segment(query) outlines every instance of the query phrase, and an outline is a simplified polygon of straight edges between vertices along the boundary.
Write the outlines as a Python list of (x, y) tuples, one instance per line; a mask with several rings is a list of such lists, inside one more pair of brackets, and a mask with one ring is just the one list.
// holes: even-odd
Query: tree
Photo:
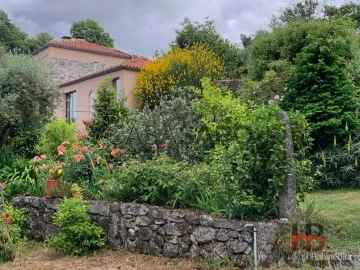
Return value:
[(296, 19), (307, 20), (307, 21), (315, 18), (317, 9), (319, 6), (319, 1), (317, 0), (300, 0), (302, 1), (297, 1), (291, 5), (292, 6), (286, 8), (283, 13), (280, 17), (280, 20), (287, 23), (291, 21)]
[(344, 4), (339, 7), (333, 6), (325, 6), (324, 9), (324, 13), (325, 17), (329, 19), (338, 18), (348, 18), (352, 20), (356, 25), (356, 28), (359, 29), (360, 27), (360, 5), (350, 1), (350, 2)]
[(176, 30), (176, 35), (175, 39), (171, 44), (171, 48), (188, 48), (196, 44), (202, 44), (206, 45), (209, 49), (215, 52), (220, 58), (224, 64), (226, 75), (226, 77), (231, 78), (238, 78), (240, 75), (240, 71), (239, 69), (243, 64), (241, 57), (240, 51), (237, 45), (230, 43), (229, 40), (222, 38), (215, 28), (214, 21), (210, 20), (207, 17), (204, 23), (195, 22), (191, 22), (187, 17), (181, 24), (182, 28)]
[(39, 48), (54, 38), (49, 34), (45, 32), (41, 32), (37, 34), (35, 38), (30, 38), (28, 42), (28, 44), (30, 52), (32, 52)]
[(112, 77), (107, 77), (98, 85), (97, 91), (96, 98), (94, 102), (94, 116), (89, 126), (89, 136), (95, 141), (109, 137), (111, 128), (120, 121), (121, 117), (127, 117), (130, 111), (124, 107), (124, 99), (119, 102), (116, 101), (116, 92), (112, 84)]
[(22, 53), (29, 54), (46, 43), (50, 40), (53, 39), (52, 36), (45, 32), (41, 32), (34, 38), (29, 37), (26, 33), (21, 31), (16, 25), (11, 22), (6, 13), (2, 10), (0, 10), (0, 45), (5, 46), (6, 50), (15, 53)]
[(182, 49), (178, 48), (174, 48), (167, 53), (153, 61), (147, 63), (139, 74), (138, 81), (137, 99), (140, 107), (149, 106), (152, 108), (159, 103), (161, 97), (169, 95), (171, 88), (176, 87), (194, 86), (197, 87), (201, 86), (201, 78), (208, 77), (214, 80), (223, 79), (224, 77), (224, 68), (221, 59), (217, 54), (201, 44), (197, 44), (187, 48)]
[(86, 19), (88, 20), (83, 20), (76, 22), (73, 23), (70, 30), (70, 33), (72, 37), (81, 36), (85, 38), (88, 42), (95, 43), (104, 46), (112, 48), (114, 47), (114, 40), (107, 31), (106, 33), (104, 29), (104, 28), (99, 25), (99, 23), (94, 20), (90, 19)]
[(29, 53), (29, 50), (26, 45), (25, 42), (28, 38), (27, 34), (21, 31), (17, 26), (12, 23), (8, 17), (8, 15), (2, 10), (0, 10), (0, 45), (4, 46), (5, 47), (7, 51), (11, 51), (17, 53)]
[(0, 150), (8, 141), (8, 139), (23, 133), (39, 130), (51, 117), (59, 97), (59, 93), (57, 85), (52, 79), (50, 69), (42, 63), (37, 63), (31, 56), (23, 55), (15, 55), (8, 53), (0, 52), (0, 111), (2, 112), (0, 116)]
[(290, 80), (289, 89), (285, 96), (284, 104), (287, 109), (291, 109), (298, 110), (303, 113), (310, 122), (312, 130), (312, 135), (315, 139), (317, 146), (325, 147), (332, 143), (334, 136), (341, 139), (344, 135), (344, 129), (345, 125), (349, 125), (352, 130), (359, 128), (359, 122), (354, 115), (358, 105), (355, 103), (356, 93), (356, 88), (347, 74), (345, 66), (344, 56), (347, 54), (345, 40), (339, 39), (320, 37), (322, 38), (310, 38), (309, 45), (305, 46), (296, 58), (296, 68), (295, 72)]

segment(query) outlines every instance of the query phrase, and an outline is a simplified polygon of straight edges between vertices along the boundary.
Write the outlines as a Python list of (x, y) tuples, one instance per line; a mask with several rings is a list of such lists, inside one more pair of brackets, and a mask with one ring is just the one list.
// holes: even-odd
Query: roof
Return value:
[(88, 42), (82, 39), (65, 39), (61, 40), (52, 40), (47, 43), (32, 53), (34, 55), (50, 46), (53, 47), (63, 48), (67, 49), (80, 51), (89, 52), (97, 54), (113, 56), (128, 59), (132, 58), (132, 55), (115, 49)]
[(120, 70), (124, 69), (129, 70), (138, 71), (150, 60), (146, 58), (141, 56), (133, 55), (131, 59), (126, 60), (122, 63), (119, 65), (113, 66), (102, 70), (87, 74), (71, 80), (63, 82), (59, 84), (60, 87), (64, 87), (70, 85), (83, 81), (103, 75), (111, 73)]

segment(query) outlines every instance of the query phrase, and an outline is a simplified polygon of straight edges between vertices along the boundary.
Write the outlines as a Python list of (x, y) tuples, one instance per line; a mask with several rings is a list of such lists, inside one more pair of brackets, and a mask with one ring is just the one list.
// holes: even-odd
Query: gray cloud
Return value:
[[(238, 43), (240, 34), (254, 34), (258, 30), (267, 28), (272, 15), (278, 15), (287, 0), (166, 0), (1, 0), (0, 8), (6, 11), (14, 22), (24, 31), (33, 36), (42, 31), (48, 32), (57, 39), (64, 35), (68, 35), (72, 22), (90, 18), (95, 19), (115, 38), (116, 48), (129, 52), (152, 57), (156, 50), (167, 51), (169, 43), (175, 38), (175, 29), (180, 27), (181, 21), (186, 17), (194, 21), (203, 21), (207, 16), (214, 20), (216, 27), (221, 34), (233, 42)], [(327, 0), (332, 4), (347, 2), (340, 0)]]

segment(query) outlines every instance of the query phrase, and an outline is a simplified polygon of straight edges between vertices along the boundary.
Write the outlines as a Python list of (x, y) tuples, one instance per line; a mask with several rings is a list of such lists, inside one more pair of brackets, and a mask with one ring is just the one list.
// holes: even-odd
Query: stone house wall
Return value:
[[(52, 58), (50, 63), (53, 73), (53, 79), (58, 82), (63, 82), (72, 80), (82, 76), (114, 66), (114, 64), (102, 63), (97, 63), (90, 61), (85, 61), (65, 59), (56, 58)], [(121, 62), (119, 60), (119, 65)]]
[[(160, 256), (197, 258), (201, 257), (211, 260), (220, 260), (228, 258), (237, 266), (244, 267), (250, 264), (253, 258), (253, 233), (244, 227), (248, 222), (213, 217), (201, 212), (182, 210), (167, 209), (160, 207), (129, 203), (94, 201), (84, 201), (92, 206), (88, 212), (92, 220), (106, 230), (106, 240), (107, 246), (116, 250), (122, 248), (134, 251)], [(34, 197), (17, 197), (12, 199), (12, 203), (19, 208), (23, 208), (27, 215), (27, 226), (31, 233), (31, 237), (37, 240), (43, 240), (46, 236), (58, 234), (58, 230), (52, 223), (52, 215), (56, 213), (57, 205), (63, 200), (59, 199), (49, 199)], [(259, 264), (266, 265), (278, 261), (276, 244), (280, 226), (277, 222), (272, 223), (250, 222), (257, 228), (257, 242)]]

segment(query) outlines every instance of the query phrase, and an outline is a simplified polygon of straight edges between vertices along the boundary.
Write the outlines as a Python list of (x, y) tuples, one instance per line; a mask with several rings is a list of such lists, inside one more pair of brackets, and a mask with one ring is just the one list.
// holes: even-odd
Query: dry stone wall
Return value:
[[(159, 256), (196, 258), (201, 257), (211, 260), (220, 260), (228, 258), (237, 266), (246, 267), (253, 259), (253, 232), (245, 228), (246, 222), (213, 217), (201, 212), (167, 209), (160, 207), (129, 203), (94, 201), (84, 201), (92, 206), (88, 212), (94, 222), (101, 226), (107, 231), (106, 240), (108, 246), (114, 249), (125, 248), (129, 250)], [(37, 240), (43, 240), (46, 236), (58, 234), (58, 230), (52, 223), (52, 217), (56, 212), (61, 199), (49, 199), (34, 197), (16, 197), (11, 200), (16, 207), (25, 209), (27, 216), (27, 225), (32, 237)], [(276, 243), (280, 228), (279, 223), (253, 223), (257, 230), (257, 242), (258, 256), (260, 264), (265, 265), (278, 261)]]

